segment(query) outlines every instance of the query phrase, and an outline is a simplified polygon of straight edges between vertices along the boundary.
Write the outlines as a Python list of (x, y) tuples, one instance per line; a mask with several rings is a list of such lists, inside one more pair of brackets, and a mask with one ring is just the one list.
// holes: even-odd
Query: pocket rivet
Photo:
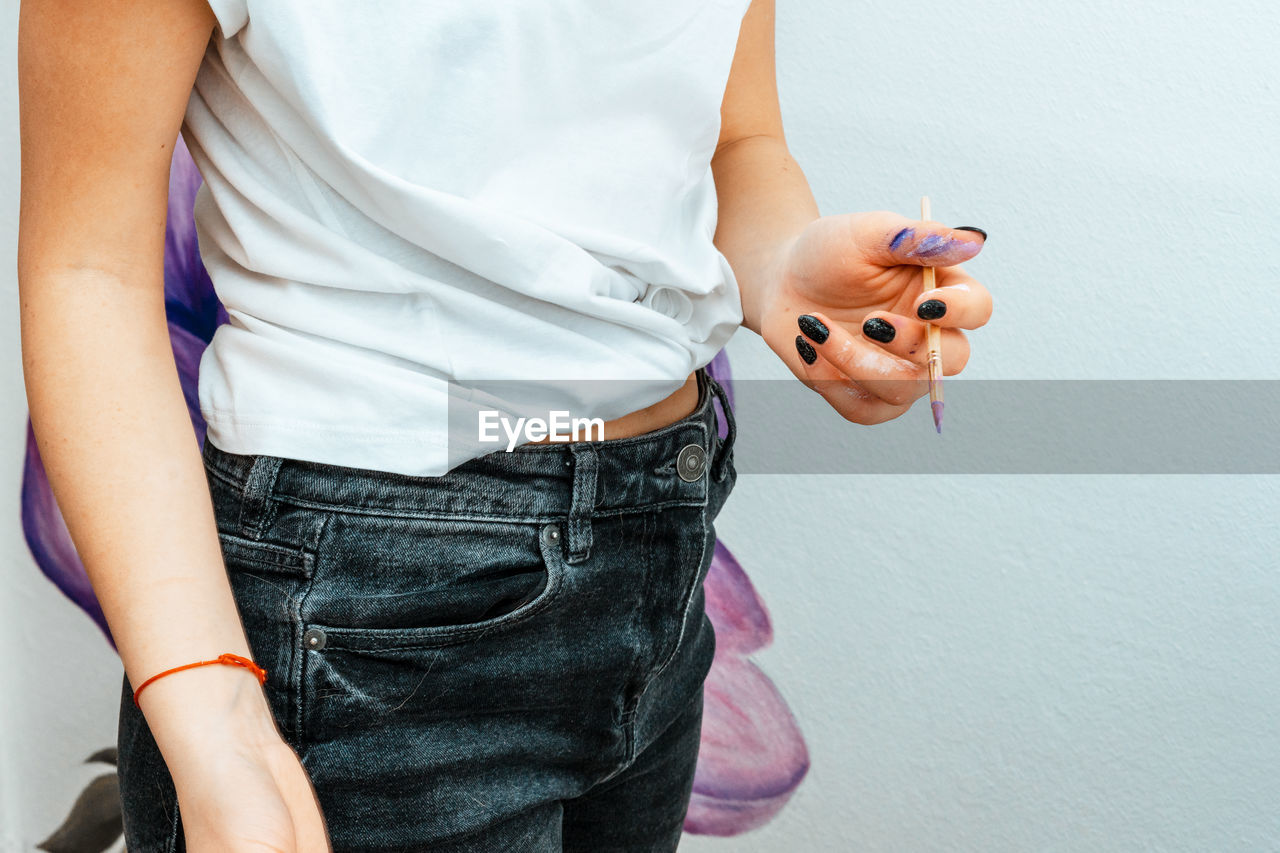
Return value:
[(316, 650), (324, 649), (325, 643), (325, 633), (319, 629), (314, 628), (306, 630), (303, 637), (304, 646), (309, 649)]
[(558, 541), (560, 534), (558, 526), (554, 523), (549, 523), (543, 527), (544, 536), (549, 540), (553, 542)]
[(700, 479), (705, 470), (706, 452), (700, 444), (690, 444), (682, 448), (677, 457), (676, 466), (677, 472), (681, 478), (687, 482), (694, 482)]

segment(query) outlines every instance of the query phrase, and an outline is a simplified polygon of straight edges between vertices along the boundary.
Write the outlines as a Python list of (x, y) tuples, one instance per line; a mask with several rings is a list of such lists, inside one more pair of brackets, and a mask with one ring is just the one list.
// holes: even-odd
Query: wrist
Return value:
[(740, 287), (743, 313), (742, 325), (761, 336), (765, 318), (771, 313), (782, 288), (792, 249), (800, 237), (798, 233), (778, 242), (762, 254), (757, 267), (747, 286)]
[(182, 762), (186, 756), (200, 756), (221, 748), (221, 738), (229, 736), (253, 742), (266, 742), (279, 737), (279, 732), (262, 686), (250, 670), (237, 666), (214, 664), (171, 673), (151, 683), (138, 697), (139, 705), (158, 745), (170, 765)]

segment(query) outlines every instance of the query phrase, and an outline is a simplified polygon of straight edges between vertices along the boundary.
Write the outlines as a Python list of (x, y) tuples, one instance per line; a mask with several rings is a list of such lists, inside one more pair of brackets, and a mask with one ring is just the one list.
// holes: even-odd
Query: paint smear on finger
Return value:
[(953, 232), (942, 234), (927, 232), (922, 236), (918, 235), (916, 229), (908, 227), (901, 230), (892, 239), (889, 250), (902, 259), (923, 259), (931, 261), (931, 266), (950, 266), (970, 259), (980, 252), (983, 245), (981, 240), (962, 239)]

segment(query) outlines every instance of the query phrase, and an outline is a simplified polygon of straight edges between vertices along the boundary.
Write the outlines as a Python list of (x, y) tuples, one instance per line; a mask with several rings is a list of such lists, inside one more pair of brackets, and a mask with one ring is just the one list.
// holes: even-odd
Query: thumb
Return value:
[(986, 232), (973, 226), (949, 227), (935, 221), (913, 220), (888, 210), (854, 215), (850, 223), (853, 241), (860, 249), (868, 262), (883, 266), (907, 264), (929, 267), (953, 266), (969, 260), (978, 254), (985, 244)]

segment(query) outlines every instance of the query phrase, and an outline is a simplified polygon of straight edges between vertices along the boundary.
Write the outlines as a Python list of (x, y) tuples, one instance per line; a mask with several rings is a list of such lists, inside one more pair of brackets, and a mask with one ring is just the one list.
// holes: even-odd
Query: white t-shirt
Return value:
[(490, 408), (511, 418), (558, 410), (610, 420), (663, 399), (717, 354), (742, 321), (735, 274), (713, 243), (718, 204), (710, 164), (720, 130), (720, 107), (747, 0), (655, 0), (621, 3), (592, 0), (377, 0), (210, 0), (219, 22), (197, 75), (182, 132), (204, 180), (194, 207), (201, 254), (230, 322), (219, 327), (199, 366), (199, 400), (213, 444), (230, 452), (267, 454), (416, 475), (439, 475), (471, 457), (509, 446), (480, 440), (475, 413)]

